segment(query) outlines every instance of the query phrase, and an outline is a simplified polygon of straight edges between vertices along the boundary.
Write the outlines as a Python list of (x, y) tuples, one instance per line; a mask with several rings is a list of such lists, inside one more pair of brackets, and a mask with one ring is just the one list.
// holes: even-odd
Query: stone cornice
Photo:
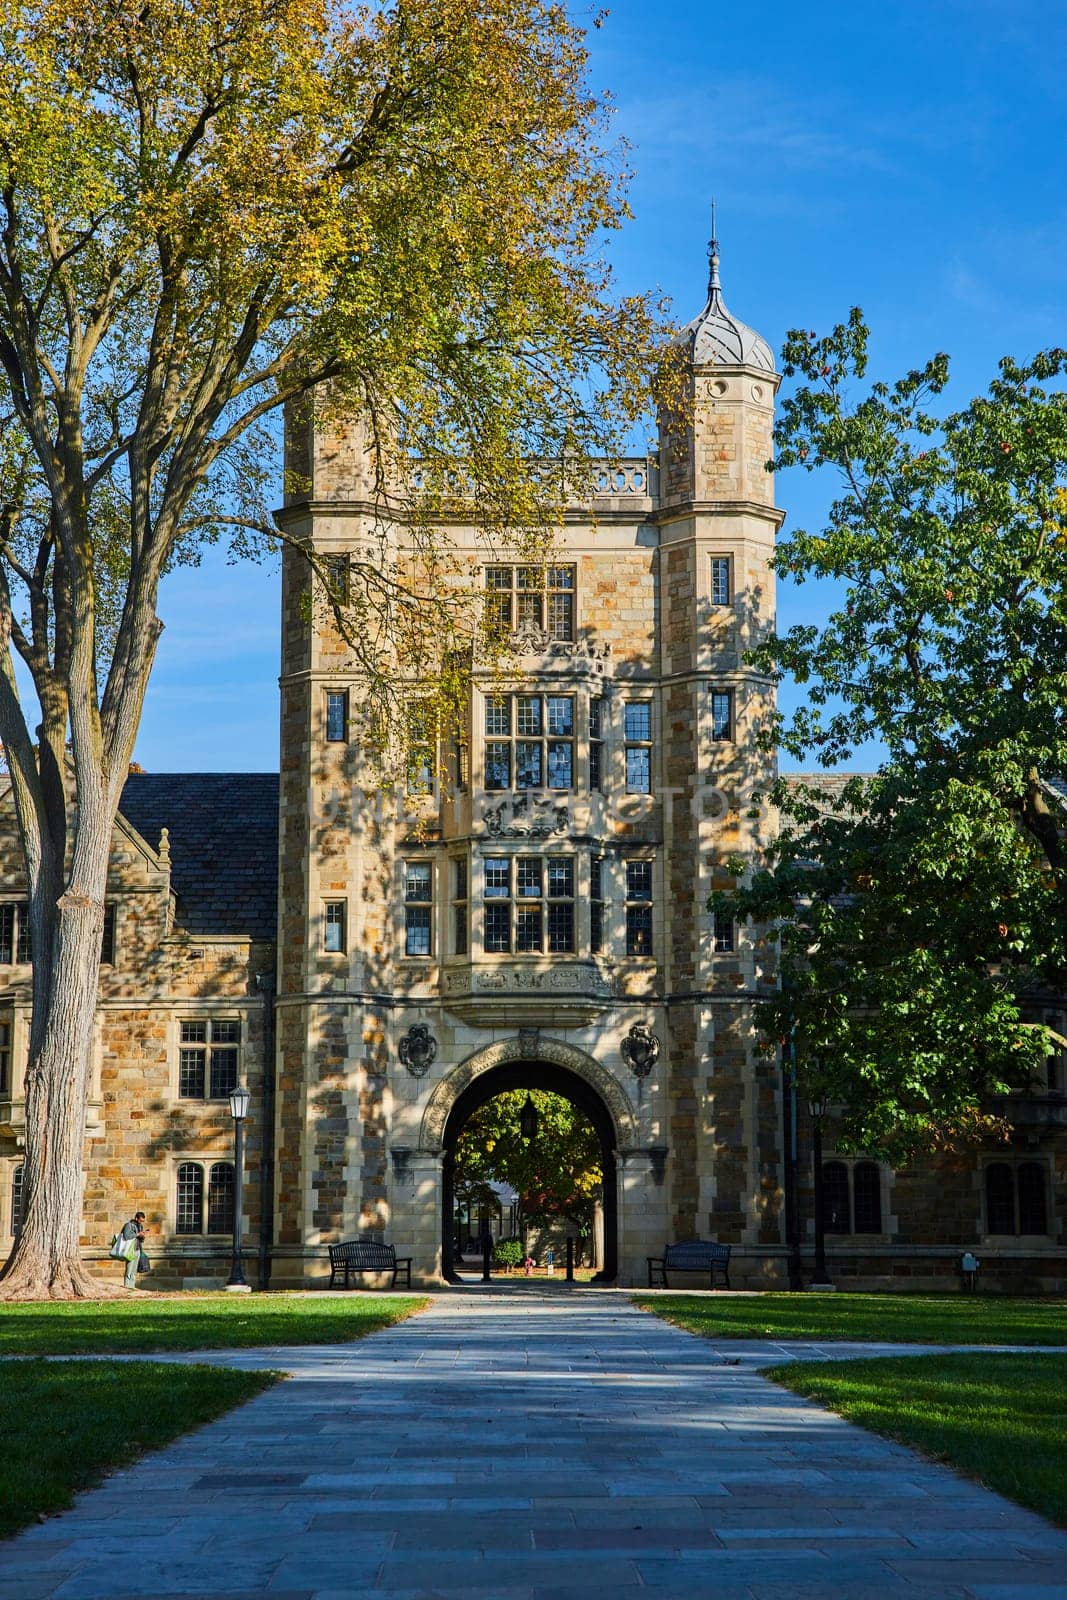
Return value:
[[(740, 500), (686, 500), (668, 505), (661, 505), (651, 518), (657, 527), (664, 528), (675, 522), (687, 520), (696, 517), (709, 517), (717, 520), (729, 516), (753, 516), (773, 524), (775, 531), (783, 525), (787, 514), (785, 510), (765, 503), (744, 499)], [(695, 537), (701, 537), (699, 529)]]

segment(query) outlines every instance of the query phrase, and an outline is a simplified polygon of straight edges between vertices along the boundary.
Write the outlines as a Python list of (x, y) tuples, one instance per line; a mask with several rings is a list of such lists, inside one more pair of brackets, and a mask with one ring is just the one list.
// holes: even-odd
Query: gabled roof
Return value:
[(177, 924), (192, 934), (240, 935), (273, 942), (276, 936), (277, 900), (279, 779), (276, 773), (131, 773), (123, 790), (119, 811), (153, 849), (157, 849), (162, 829), (168, 828), (172, 868), (171, 881), (177, 900)]

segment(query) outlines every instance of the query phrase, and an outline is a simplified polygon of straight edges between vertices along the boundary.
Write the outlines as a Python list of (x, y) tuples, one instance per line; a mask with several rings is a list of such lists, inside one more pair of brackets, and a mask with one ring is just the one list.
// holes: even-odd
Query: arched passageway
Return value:
[(445, 1121), (441, 1141), (442, 1159), (442, 1217), (441, 1258), (443, 1275), (450, 1281), (459, 1281), (454, 1258), (454, 1193), (456, 1141), (473, 1112), (506, 1090), (542, 1089), (565, 1097), (588, 1118), (600, 1142), (604, 1221), (603, 1264), (593, 1282), (613, 1282), (618, 1272), (618, 1215), (616, 1153), (618, 1137), (613, 1117), (600, 1094), (585, 1078), (552, 1061), (518, 1059), (492, 1067), (473, 1079), (456, 1097)]

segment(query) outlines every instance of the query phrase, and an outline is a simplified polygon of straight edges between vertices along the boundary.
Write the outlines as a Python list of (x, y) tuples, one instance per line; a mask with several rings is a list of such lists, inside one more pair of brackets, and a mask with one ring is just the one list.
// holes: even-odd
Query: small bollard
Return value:
[(566, 1282), (574, 1282), (574, 1237), (568, 1236), (566, 1243)]

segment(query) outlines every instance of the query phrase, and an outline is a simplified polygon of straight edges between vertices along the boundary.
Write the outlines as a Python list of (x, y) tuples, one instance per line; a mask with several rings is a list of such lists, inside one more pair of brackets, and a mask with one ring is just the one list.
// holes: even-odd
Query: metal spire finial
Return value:
[(714, 198), (711, 203), (712, 219), (711, 238), (709, 246), (709, 299), (722, 292), (719, 277), (719, 260), (716, 224), (716, 203)]

